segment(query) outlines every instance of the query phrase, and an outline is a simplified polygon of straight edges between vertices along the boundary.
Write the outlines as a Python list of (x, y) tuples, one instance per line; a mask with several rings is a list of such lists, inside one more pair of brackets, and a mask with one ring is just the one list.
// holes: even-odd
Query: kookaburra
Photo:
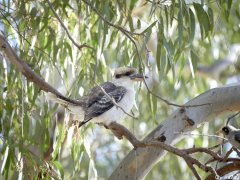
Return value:
[(236, 129), (236, 128), (230, 125), (228, 125), (222, 128), (222, 132), (231, 144), (234, 147), (238, 149), (240, 149), (240, 129)]
[[(51, 93), (47, 95), (49, 99), (61, 104), (71, 111), (75, 116), (80, 123), (79, 126), (83, 125), (89, 121), (96, 123), (100, 123), (108, 125), (112, 122), (118, 122), (126, 117), (126, 113), (130, 112), (135, 102), (135, 94), (136, 92), (134, 88), (134, 82), (143, 80), (145, 76), (138, 74), (135, 68), (127, 67), (120, 67), (115, 70), (113, 80), (104, 83), (98, 86), (93, 87), (88, 93), (88, 94), (82, 97), (76, 101), (70, 101), (69, 99), (52, 94)], [(114, 105), (113, 99), (117, 104), (120, 108)], [(124, 111), (121, 109), (123, 107)]]

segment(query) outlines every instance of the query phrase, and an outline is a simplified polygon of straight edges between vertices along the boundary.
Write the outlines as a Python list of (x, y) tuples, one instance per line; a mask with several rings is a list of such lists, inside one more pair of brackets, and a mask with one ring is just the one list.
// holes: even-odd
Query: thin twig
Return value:
[(223, 177), (223, 176), (235, 171), (240, 169), (240, 162), (236, 162), (228, 164), (227, 164), (224, 166), (216, 170), (216, 171), (218, 175), (219, 176), (216, 176), (212, 174), (211, 174), (205, 179), (208, 180), (215, 180), (216, 178), (221, 179), (226, 179), (224, 178), (220, 178)]
[(207, 148), (197, 147), (193, 147), (195, 148), (181, 149), (183, 150), (187, 153), (189, 154), (200, 153), (198, 152), (203, 152), (207, 154), (208, 154), (216, 159), (220, 160), (221, 159), (222, 159), (217, 153)]
[(57, 19), (65, 31), (67, 33), (68, 37), (76, 47), (80, 50), (85, 47), (89, 48), (95, 51), (95, 50), (94, 48), (90, 46), (85, 43), (85, 44), (80, 45), (73, 39), (68, 30), (68, 29), (64, 24), (56, 12), (53, 6), (49, 0), (46, 0), (50, 8)]
[[(102, 12), (100, 12), (87, 0), (81, 0), (90, 7), (100, 18), (110, 26), (111, 26), (119, 30), (126, 35), (132, 34), (135, 35), (142, 35), (142, 33), (131, 32), (127, 30), (120, 26), (113, 23), (112, 23), (105, 18), (101, 13)], [(131, 36), (130, 38), (132, 38)]]
[(224, 141), (221, 143), (208, 148), (208, 149), (212, 149), (210, 150), (214, 149), (218, 148), (218, 147), (223, 145), (224, 144), (228, 142), (229, 141)]
[(235, 114), (229, 117), (226, 124), (227, 126), (231, 119), (233, 119), (235, 117), (239, 114), (240, 114), (240, 111)]
[(186, 162), (188, 166), (191, 170), (196, 178), (196, 179), (201, 180), (200, 176), (199, 175), (193, 165), (193, 164), (188, 161), (186, 161)]
[(221, 139), (228, 141), (229, 140), (225, 138), (217, 135), (201, 134), (186, 133), (182, 132), (174, 132), (174, 134), (180, 134), (190, 136), (202, 136), (213, 137)]

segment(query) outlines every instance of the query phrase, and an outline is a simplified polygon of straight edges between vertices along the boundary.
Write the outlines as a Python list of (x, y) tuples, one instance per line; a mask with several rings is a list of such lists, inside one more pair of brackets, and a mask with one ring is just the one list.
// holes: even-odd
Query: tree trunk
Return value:
[[(209, 104), (207, 105), (191, 107), (179, 108), (175, 111), (163, 122), (150, 133), (144, 140), (148, 142), (154, 139), (157, 140), (164, 141), (165, 143), (173, 145), (180, 141), (184, 137), (180, 134), (174, 132), (189, 132), (197, 128), (203, 123), (213, 119), (217, 116), (224, 113), (236, 111), (240, 111), (240, 84), (233, 84), (228, 86), (212, 89), (206, 92), (191, 100), (184, 105), (188, 106), (190, 105)], [(162, 157), (166, 154), (166, 151), (162, 150), (158, 148), (150, 147), (145, 148), (137, 148), (136, 150), (132, 150), (122, 161), (114, 171), (108, 179), (114, 180), (119, 179), (143, 179), (160, 159)]]

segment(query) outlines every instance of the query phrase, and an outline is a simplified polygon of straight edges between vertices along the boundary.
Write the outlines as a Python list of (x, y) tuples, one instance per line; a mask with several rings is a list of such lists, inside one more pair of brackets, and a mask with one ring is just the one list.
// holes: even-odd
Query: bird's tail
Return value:
[(50, 92), (47, 92), (46, 94), (46, 98), (49, 100), (54, 101), (54, 102), (62, 105), (69, 109), (73, 114), (77, 114), (79, 115), (83, 114), (83, 111), (84, 113), (81, 103), (82, 105), (81, 101), (75, 101), (62, 96), (58, 96)]
[(70, 102), (60, 97), (59, 97), (56, 95), (50, 92), (47, 92), (46, 94), (46, 98), (51, 101), (55, 101), (53, 102), (58, 103), (62, 105), (67, 106), (71, 103)]
[(78, 125), (79, 128), (88, 122), (89, 121), (80, 121)]

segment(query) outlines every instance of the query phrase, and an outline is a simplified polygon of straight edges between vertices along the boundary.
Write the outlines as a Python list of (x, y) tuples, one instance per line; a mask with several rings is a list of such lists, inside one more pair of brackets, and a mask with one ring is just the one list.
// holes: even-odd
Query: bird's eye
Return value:
[(226, 133), (226, 134), (229, 133), (229, 129), (227, 127), (223, 127), (222, 130), (222, 131)]
[(125, 75), (127, 76), (131, 75), (131, 72), (126, 72)]
[(122, 76), (118, 74), (114, 76), (116, 77), (114, 78), (118, 78), (117, 79), (121, 77)]

